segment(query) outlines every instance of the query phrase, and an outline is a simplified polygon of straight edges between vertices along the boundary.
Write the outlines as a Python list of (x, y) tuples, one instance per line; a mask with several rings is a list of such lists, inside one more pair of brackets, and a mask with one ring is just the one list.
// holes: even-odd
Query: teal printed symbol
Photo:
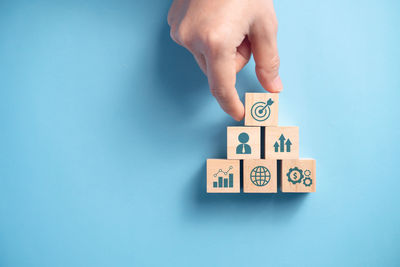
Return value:
[(253, 168), (250, 174), (250, 178), (253, 184), (260, 187), (268, 184), (271, 178), (271, 176), (270, 172), (266, 167), (262, 166), (258, 166), (254, 168)]
[(303, 184), (308, 187), (312, 185), (312, 180), (310, 176), (311, 176), (311, 171), (309, 170), (305, 170), (304, 173), (305, 177), (303, 181)]
[[(281, 136), (279, 138), (279, 144), (277, 140), (274, 145), (275, 151), (276, 152), (285, 152), (285, 146), (286, 148), (286, 152), (291, 152), (291, 147), (292, 143), (291, 143), (290, 139), (286, 139), (283, 134), (281, 134)], [(286, 140), (286, 143), (285, 141)]]
[(308, 187), (312, 185), (312, 179), (310, 177), (306, 177), (305, 179), (304, 177), (303, 184)]
[(243, 132), (238, 137), (238, 139), (241, 144), (238, 145), (236, 149), (236, 154), (251, 154), (251, 147), (247, 144), (246, 144), (249, 140), (249, 136), (247, 133)]
[(267, 120), (270, 116), (271, 113), (270, 106), (275, 102), (270, 98), (266, 103), (261, 101), (262, 102), (257, 102), (254, 104), (253, 105), (251, 109), (251, 116), (257, 121), (261, 122)]
[[(233, 174), (228, 172), (233, 169), (233, 166), (230, 166), (227, 171), (224, 172), (222, 169), (219, 169), (217, 173), (213, 174), (214, 177), (218, 177), (218, 181), (214, 181), (213, 184), (213, 188), (232, 188), (233, 186)], [(226, 175), (228, 175), (228, 178), (225, 178)], [(219, 175), (220, 173), (224, 174), (219, 176)]]
[(290, 168), (288, 174), (287, 172), (288, 181), (292, 183), (293, 184), (295, 184), (303, 182), (304, 185), (308, 187), (311, 186), (313, 181), (312, 180), (310, 176), (311, 176), (311, 171), (307, 169), (308, 170), (303, 171), (303, 170), (297, 167), (293, 167), (295, 168)]
[(288, 180), (293, 184), (300, 183), (303, 178), (304, 178), (303, 171), (297, 167), (293, 167), (295, 168), (290, 168), (288, 173), (287, 174)]

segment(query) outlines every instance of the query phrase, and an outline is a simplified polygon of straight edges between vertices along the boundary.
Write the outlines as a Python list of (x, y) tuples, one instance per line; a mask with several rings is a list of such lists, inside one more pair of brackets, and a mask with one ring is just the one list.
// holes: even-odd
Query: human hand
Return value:
[(263, 87), (270, 92), (280, 92), (283, 87), (278, 71), (280, 62), (277, 47), (277, 22), (272, 0), (174, 0), (168, 15), (168, 22), (171, 28), (171, 36), (173, 40), (191, 52), (202, 70), (207, 76), (211, 92), (225, 112), (229, 114), (236, 120), (242, 120), (244, 116), (244, 108), (235, 89), (236, 75), (247, 63), (252, 53), (256, 64), (256, 72), (258, 79)]

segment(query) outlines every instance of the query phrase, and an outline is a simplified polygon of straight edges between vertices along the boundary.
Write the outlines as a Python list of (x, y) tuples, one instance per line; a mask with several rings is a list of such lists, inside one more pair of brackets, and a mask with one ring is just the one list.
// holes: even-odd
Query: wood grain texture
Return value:
[[(227, 159), (260, 159), (261, 155), (261, 127), (227, 127)], [(249, 140), (243, 140), (242, 138), (247, 136)]]
[[(257, 160), (243, 160), (243, 193), (277, 193), (277, 174), (278, 176), (277, 167), (277, 160), (267, 159), (261, 159)], [(264, 170), (266, 174), (266, 180), (263, 179), (263, 174)]]
[(207, 169), (207, 193), (240, 193), (240, 160), (215, 159), (207, 159), (206, 167)]
[(299, 127), (289, 126), (287, 127), (265, 127), (265, 159), (299, 159)]
[[(279, 99), (279, 94), (273, 93), (245, 93), (245, 126), (278, 126)], [(263, 108), (268, 102), (270, 98), (273, 103), (268, 106), (265, 114)]]
[(282, 192), (316, 192), (316, 163), (315, 159), (287, 159), (282, 161), (281, 176), (281, 188)]

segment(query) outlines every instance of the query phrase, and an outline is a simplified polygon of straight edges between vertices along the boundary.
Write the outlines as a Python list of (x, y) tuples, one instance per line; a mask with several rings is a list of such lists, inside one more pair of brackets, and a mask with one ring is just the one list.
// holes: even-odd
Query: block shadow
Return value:
[(228, 194), (224, 193), (220, 193), (206, 194), (206, 164), (205, 161), (198, 170), (192, 177), (186, 189), (187, 199), (185, 210), (185, 218), (196, 221), (203, 220), (225, 220), (232, 217), (237, 221), (240, 220), (246, 221), (255, 216), (264, 220), (272, 222), (277, 221), (281, 222), (288, 221), (300, 208), (301, 204), (307, 197), (308, 193), (283, 193), (279, 192), (275, 194), (251, 193)]
[[(192, 176), (185, 189), (184, 216), (185, 220), (194, 222), (205, 221), (226, 221), (228, 218), (236, 221), (246, 221), (256, 219), (271, 223), (278, 222), (283, 223), (288, 221), (300, 210), (302, 202), (310, 195), (306, 193), (281, 193), (281, 192), (269, 194), (261, 193), (218, 193), (206, 194), (206, 160), (204, 160), (197, 170)], [(226, 154), (226, 142), (218, 142), (210, 158), (225, 158)], [(226, 128), (222, 127), (213, 138), (213, 140), (222, 140), (226, 139)], [(278, 176), (278, 188), (280, 185)]]

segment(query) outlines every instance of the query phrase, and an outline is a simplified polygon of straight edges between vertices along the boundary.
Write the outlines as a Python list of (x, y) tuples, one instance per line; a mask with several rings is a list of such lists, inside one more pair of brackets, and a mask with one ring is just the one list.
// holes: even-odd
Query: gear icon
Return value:
[(304, 171), (304, 175), (306, 176), (310, 176), (311, 175), (311, 171), (307, 169), (307, 170)]
[(308, 177), (306, 177), (305, 179), (304, 177), (303, 184), (308, 187), (312, 185), (312, 179)]
[(295, 168), (290, 168), (288, 174), (287, 172), (288, 181), (294, 184), (299, 183), (301, 182), (304, 177), (303, 172), (302, 170), (297, 167), (293, 167)]

